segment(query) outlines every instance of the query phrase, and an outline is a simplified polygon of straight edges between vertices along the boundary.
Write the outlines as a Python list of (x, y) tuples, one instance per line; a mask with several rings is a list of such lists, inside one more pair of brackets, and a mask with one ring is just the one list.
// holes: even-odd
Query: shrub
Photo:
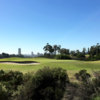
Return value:
[(95, 91), (97, 96), (100, 95), (100, 71), (96, 71), (98, 72), (94, 72), (94, 76), (95, 78), (93, 80), (93, 84), (95, 88)]
[(0, 100), (9, 100), (9, 96), (5, 87), (1, 84), (0, 85)]
[(96, 97), (92, 100), (100, 100), (100, 96)]
[(12, 89), (11, 88), (16, 90), (18, 85), (22, 84), (23, 80), (23, 74), (21, 72), (17, 71), (14, 72), (14, 71), (5, 72), (1, 70), (0, 73), (0, 82), (4, 83), (8, 89)]
[(60, 55), (56, 55), (55, 58), (58, 59), (70, 59), (72, 58), (68, 55), (64, 55), (58, 54)]
[(77, 58), (81, 60), (85, 60), (85, 54), (81, 53), (79, 53), (78, 55), (77, 53)]
[(83, 82), (88, 83), (91, 76), (89, 73), (88, 74), (86, 70), (80, 70), (82, 71), (78, 71), (80, 72), (75, 74), (76, 79)]
[(17, 71), (13, 72), (15, 71), (11, 71), (5, 72), (2, 70), (0, 70), (0, 83), (4, 85), (7, 90), (7, 92), (9, 95), (9, 97), (11, 97), (14, 91), (15, 92), (17, 90), (18, 86), (22, 84), (23, 82), (23, 74), (21, 72)]
[(94, 79), (90, 79), (91, 75), (89, 73), (88, 74), (86, 70), (81, 70), (80, 72), (75, 74), (76, 78), (80, 81), (81, 81), (81, 85), (80, 83), (78, 90), (77, 91), (78, 96), (83, 100), (91, 100), (95, 97), (100, 95), (100, 72), (96, 72), (95, 71), (94, 76), (95, 74)]
[(25, 85), (23, 89), (22, 89), (20, 93), (22, 93), (19, 96), (18, 95), (16, 100), (23, 100), (21, 99), (26, 100), (61, 100), (62, 96), (63, 96), (66, 85), (66, 83), (69, 83), (69, 79), (66, 73), (66, 71), (60, 68), (55, 68), (51, 69), (51, 68), (46, 67), (42, 69), (41, 69), (38, 71), (37, 72), (34, 76), (31, 81), (30, 81), (26, 84)]

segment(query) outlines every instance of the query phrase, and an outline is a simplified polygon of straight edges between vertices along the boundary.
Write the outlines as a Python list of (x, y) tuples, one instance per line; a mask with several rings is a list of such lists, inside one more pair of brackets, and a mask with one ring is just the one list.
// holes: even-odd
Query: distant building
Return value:
[(21, 48), (18, 48), (18, 54), (20, 57), (21, 53)]
[(34, 55), (34, 53), (32, 51), (31, 54), (32, 58)]

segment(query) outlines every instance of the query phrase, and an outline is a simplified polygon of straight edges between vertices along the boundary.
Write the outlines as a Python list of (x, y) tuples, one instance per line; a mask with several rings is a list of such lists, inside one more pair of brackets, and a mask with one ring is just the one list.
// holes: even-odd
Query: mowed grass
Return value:
[(68, 73), (71, 78), (73, 78), (74, 74), (80, 70), (85, 69), (90, 73), (92, 74), (94, 70), (95, 71), (100, 71), (100, 61), (87, 61), (71, 60), (58, 60), (54, 59), (42, 58), (22, 58), (12, 57), (14, 58), (10, 58), (0, 59), (0, 61), (35, 61), (40, 63), (41, 64), (33, 65), (22, 65), (6, 64), (0, 64), (0, 69), (5, 70), (9, 70), (20, 71), (24, 73), (31, 72), (36, 72), (37, 70), (42, 68), (46, 66), (49, 67), (53, 68), (54, 67), (60, 67), (66, 70), (67, 70)]

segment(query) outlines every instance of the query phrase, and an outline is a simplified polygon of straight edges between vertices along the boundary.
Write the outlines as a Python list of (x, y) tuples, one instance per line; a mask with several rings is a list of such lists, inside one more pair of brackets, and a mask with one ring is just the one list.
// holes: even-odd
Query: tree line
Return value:
[(23, 57), (23, 55), (18, 55), (5, 53), (3, 52), (4, 53), (0, 54), (0, 58), (4, 58), (15, 57)]
[(83, 50), (82, 51), (78, 50), (72, 50), (65, 48), (61, 48), (61, 45), (50, 45), (48, 42), (43, 48), (44, 52), (44, 56), (49, 57), (54, 57), (58, 55), (63, 56), (67, 56), (69, 58), (73, 59), (88, 60), (100, 60), (100, 45), (98, 42), (97, 44), (92, 46), (89, 48), (83, 48)]

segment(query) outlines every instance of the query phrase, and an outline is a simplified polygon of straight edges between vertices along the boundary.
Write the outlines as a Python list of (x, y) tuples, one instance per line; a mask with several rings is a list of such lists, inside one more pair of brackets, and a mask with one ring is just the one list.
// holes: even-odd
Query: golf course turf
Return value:
[(18, 64), (14, 64), (0, 63), (0, 70), (4, 70), (9, 71), (7, 70), (19, 71), (24, 73), (31, 72), (36, 72), (37, 70), (42, 68), (46, 66), (46, 67), (50, 67), (52, 68), (56, 67), (60, 67), (64, 69), (68, 72), (69, 76), (69, 77), (73, 78), (74, 74), (80, 70), (84, 69), (88, 70), (86, 71), (92, 74), (94, 70), (95, 71), (100, 71), (100, 61), (87, 61), (71, 60), (58, 60), (54, 59), (42, 58), (37, 57), (39, 58), (25, 58), (11, 57), (13, 58), (8, 58), (0, 59), (0, 62), (6, 62), (4, 61), (9, 62), (25, 62), (25, 61), (29, 62), (27, 61), (32, 62), (37, 62), (40, 64), (36, 64), (32, 65), (31, 64), (27, 65), (28, 64), (24, 65), (26, 64), (22, 65)]

